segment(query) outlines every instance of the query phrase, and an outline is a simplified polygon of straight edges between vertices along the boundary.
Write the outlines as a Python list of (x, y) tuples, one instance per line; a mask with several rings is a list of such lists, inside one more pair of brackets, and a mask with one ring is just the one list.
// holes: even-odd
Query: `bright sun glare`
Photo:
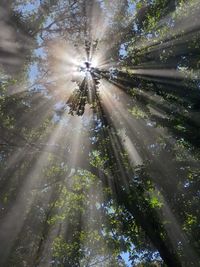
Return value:
[(148, 0), (77, 0), (55, 1), (0, 0), (0, 245), (0, 266), (10, 267), (43, 266), (49, 267), (106, 266), (126, 267), (133, 266), (148, 266), (191, 267), (200, 266), (200, 257), (197, 253), (200, 249), (200, 212), (199, 208), (200, 146), (200, 0)]

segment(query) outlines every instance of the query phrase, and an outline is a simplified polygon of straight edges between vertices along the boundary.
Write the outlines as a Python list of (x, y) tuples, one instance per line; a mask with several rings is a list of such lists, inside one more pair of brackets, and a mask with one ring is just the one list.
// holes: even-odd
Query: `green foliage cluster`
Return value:
[[(125, 253), (131, 266), (143, 266), (196, 267), (200, 264), (198, 253), (200, 247), (199, 172), (200, 147), (199, 128), (199, 64), (200, 60), (199, 45), (198, 11), (200, 7), (198, 1), (171, 0), (133, 1), (75, 1), (32, 1), (19, 0), (2, 2), (7, 15), (4, 30), (12, 28), (16, 35), (12, 41), (18, 43), (18, 49), (13, 54), (0, 45), (1, 74), (0, 89), (0, 243), (4, 245), (0, 252), (0, 265), (11, 267), (40, 266), (87, 267), (91, 266), (114, 267), (124, 267), (128, 265), (122, 257)], [(101, 25), (100, 15), (104, 15), (108, 29), (102, 36), (99, 50), (105, 51), (105, 62), (119, 61), (116, 77), (110, 77), (108, 89), (115, 108), (100, 102), (107, 97), (98, 98), (91, 110), (93, 115), (86, 118), (67, 117), (65, 108), (57, 108), (60, 104), (58, 95), (61, 85), (66, 82), (65, 77), (60, 83), (49, 78), (55, 78), (48, 68), (49, 41), (61, 38), (76, 47), (83, 45), (85, 36), (92, 32), (91, 19), (88, 15), (95, 6), (95, 14)], [(39, 65), (36, 79), (31, 85), (26, 81), (36, 61)], [(119, 55), (123, 45), (125, 54)], [(11, 59), (19, 63), (10, 65)], [(131, 10), (131, 2), (134, 7), (134, 15)], [(117, 92), (114, 85), (119, 87)]]

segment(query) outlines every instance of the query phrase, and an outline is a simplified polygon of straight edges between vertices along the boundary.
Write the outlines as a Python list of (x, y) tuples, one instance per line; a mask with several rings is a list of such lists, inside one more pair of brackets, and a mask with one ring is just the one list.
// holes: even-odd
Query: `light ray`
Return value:
[[(135, 44), (135, 48), (139, 50), (140, 51), (147, 48), (156, 47), (161, 48), (164, 43), (168, 42), (172, 44), (172, 40), (180, 38), (185, 38), (186, 35), (191, 33), (192, 32), (198, 31), (199, 27), (197, 20), (189, 20), (187, 19), (194, 16), (194, 17), (198, 18), (199, 14), (199, 2), (200, 1), (196, 0), (195, 1), (191, 1), (191, 3), (187, 3), (181, 4), (180, 5), (174, 12), (167, 16), (174, 22), (170, 22), (176, 26), (170, 29), (170, 34), (169, 31), (164, 31), (164, 36), (159, 37), (155, 37), (145, 40), (139, 41)], [(167, 25), (163, 23), (166, 19), (167, 21), (167, 17), (163, 19), (158, 24), (161, 28), (162, 29), (161, 25), (163, 25), (163, 29)]]

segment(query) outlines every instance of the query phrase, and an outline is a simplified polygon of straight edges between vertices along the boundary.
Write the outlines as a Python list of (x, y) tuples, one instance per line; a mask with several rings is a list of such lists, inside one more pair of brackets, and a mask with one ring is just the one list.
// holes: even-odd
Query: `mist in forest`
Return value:
[(149, 267), (200, 267), (200, 211), (199, 207), (200, 185), (200, 2), (195, 0), (8, 0), (0, 0), (0, 7), (0, 267)]

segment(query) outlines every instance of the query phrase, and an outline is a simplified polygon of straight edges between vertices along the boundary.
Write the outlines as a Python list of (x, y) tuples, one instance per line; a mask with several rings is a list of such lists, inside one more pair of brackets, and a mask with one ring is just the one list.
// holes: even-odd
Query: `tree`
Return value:
[[(4, 42), (0, 49), (2, 62), (0, 90), (0, 204), (1, 210), (0, 229), (0, 242), (4, 245), (0, 252), (1, 266), (127, 266), (123, 254), (128, 255), (130, 264), (134, 266), (199, 266), (199, 260), (199, 208), (198, 204), (199, 190), (199, 79), (198, 75), (199, 53), (198, 1), (172, 1), (52, 1), (28, 2), (24, 0), (2, 2), (7, 15), (3, 22), (3, 41), (8, 37), (11, 47), (18, 47), (13, 55)], [(73, 105), (81, 106), (81, 112), (76, 115)], [(13, 64), (15, 58), (20, 58), (20, 64)], [(90, 103), (89, 92), (94, 94)], [(134, 4), (135, 16), (131, 13)], [(95, 59), (99, 63), (92, 67)], [(125, 50), (120, 57), (122, 46)], [(192, 15), (195, 19), (189, 24)]]

